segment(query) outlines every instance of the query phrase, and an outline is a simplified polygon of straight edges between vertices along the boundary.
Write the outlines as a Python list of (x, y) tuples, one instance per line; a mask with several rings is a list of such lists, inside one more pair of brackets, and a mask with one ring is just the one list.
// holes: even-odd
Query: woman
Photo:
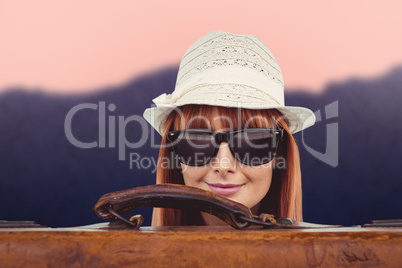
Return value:
[[(277, 217), (286, 217), (298, 221), (302, 221), (301, 177), (298, 148), (291, 134), (313, 125), (315, 121), (314, 113), (306, 108), (285, 106), (283, 79), (280, 69), (270, 50), (255, 36), (233, 34), (222, 32), (211, 32), (192, 44), (183, 57), (181, 63), (174, 92), (168, 95), (164, 94), (153, 100), (157, 106), (144, 111), (144, 117), (162, 136), (162, 144), (159, 156), (157, 174), (157, 183), (168, 183), (183, 184), (211, 191), (248, 206), (254, 214), (265, 213), (273, 214)], [(220, 220), (206, 213), (157, 208), (154, 211), (152, 225), (212, 225), (223, 224)]]

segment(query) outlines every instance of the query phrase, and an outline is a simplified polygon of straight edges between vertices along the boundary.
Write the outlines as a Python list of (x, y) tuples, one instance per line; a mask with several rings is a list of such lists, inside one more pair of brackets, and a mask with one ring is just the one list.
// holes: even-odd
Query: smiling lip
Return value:
[(229, 195), (237, 193), (243, 185), (241, 184), (208, 184), (212, 192), (222, 195)]

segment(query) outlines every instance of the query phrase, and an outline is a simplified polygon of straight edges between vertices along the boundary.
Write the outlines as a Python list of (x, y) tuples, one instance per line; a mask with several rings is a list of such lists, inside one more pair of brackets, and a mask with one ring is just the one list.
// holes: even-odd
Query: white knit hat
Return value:
[(196, 104), (253, 109), (277, 109), (288, 119), (291, 132), (295, 133), (315, 124), (315, 114), (308, 108), (284, 106), (284, 85), (281, 71), (279, 66), (269, 49), (257, 38), (251, 35), (232, 34), (220, 31), (214, 31), (202, 37), (190, 46), (181, 60), (175, 88), (172, 94), (163, 94), (153, 100), (157, 107), (145, 109), (143, 116), (159, 133), (166, 117), (171, 111), (177, 107), (189, 104)]

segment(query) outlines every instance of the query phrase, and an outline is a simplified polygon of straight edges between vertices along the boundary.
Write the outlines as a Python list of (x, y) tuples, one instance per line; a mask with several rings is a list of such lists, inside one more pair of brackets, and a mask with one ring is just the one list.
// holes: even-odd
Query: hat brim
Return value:
[[(254, 109), (275, 109), (279, 110), (288, 121), (290, 130), (293, 134), (305, 129), (315, 124), (316, 119), (315, 115), (310, 109), (302, 107), (277, 105), (279, 106), (272, 106), (264, 108), (255, 108), (243, 107), (241, 108)], [(162, 135), (163, 124), (168, 114), (175, 109), (179, 107), (174, 105), (164, 105), (146, 109), (143, 114), (143, 116), (146, 120), (158, 133)]]

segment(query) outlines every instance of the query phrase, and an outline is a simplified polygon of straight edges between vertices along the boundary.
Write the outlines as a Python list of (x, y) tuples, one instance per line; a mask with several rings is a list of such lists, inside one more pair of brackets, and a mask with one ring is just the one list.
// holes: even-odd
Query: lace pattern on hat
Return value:
[[(186, 54), (183, 58), (180, 67), (181, 74), (177, 76), (181, 78), (175, 83), (178, 84), (182, 81), (186, 80), (189, 74), (193, 75), (198, 71), (203, 71), (206, 67), (210, 68), (221, 65), (220, 61), (230, 65), (235, 65), (251, 68), (262, 72), (266, 75), (274, 78), (279, 84), (283, 85), (283, 80), (279, 66), (269, 50), (266, 46), (257, 44), (259, 41), (258, 39), (254, 40), (248, 37), (247, 38), (230, 35), (220, 35), (188, 50)], [(232, 62), (228, 62), (229, 58)]]
[(216, 36), (213, 34), (208, 35), (213, 38), (211, 38), (202, 42), (197, 42), (192, 45), (187, 51), (185, 55), (182, 60), (184, 64), (189, 61), (191, 61), (194, 56), (194, 51), (205, 50), (203, 51), (210, 50), (209, 46), (218, 46), (223, 43), (225, 46), (232, 45), (242, 47), (253, 47), (253, 50), (258, 52), (258, 54), (267, 54), (270, 60), (277, 70), (280, 70), (279, 66), (271, 52), (259, 39), (254, 37), (255, 36), (229, 34), (221, 32), (215, 32)]
[(187, 80), (190, 77), (201, 71), (205, 71), (205, 70), (220, 66), (238, 66), (246, 68), (252, 69), (257, 72), (259, 72), (272, 79), (277, 83), (283, 86), (283, 82), (278, 78), (279, 72), (276, 77), (273, 72), (275, 70), (268, 70), (260, 65), (256, 63), (256, 60), (250, 61), (245, 60), (236, 58), (224, 59), (216, 59), (206, 62), (194, 67), (185, 73), (181, 77), (177, 82), (177, 84)]
[[(244, 85), (236, 84), (220, 84), (214, 85), (206, 84), (202, 84), (188, 89), (181, 95), (180, 100), (175, 104), (180, 106), (180, 102), (187, 103), (189, 102), (194, 103), (208, 103), (209, 105), (220, 104), (223, 102), (227, 104), (228, 106), (235, 107), (239, 104), (247, 104), (252, 103), (255, 108), (263, 107), (268, 104), (277, 105), (281, 104), (274, 98), (270, 96), (265, 92), (253, 87)], [(211, 93), (215, 97), (211, 98)], [(247, 91), (247, 94), (242, 93)]]

